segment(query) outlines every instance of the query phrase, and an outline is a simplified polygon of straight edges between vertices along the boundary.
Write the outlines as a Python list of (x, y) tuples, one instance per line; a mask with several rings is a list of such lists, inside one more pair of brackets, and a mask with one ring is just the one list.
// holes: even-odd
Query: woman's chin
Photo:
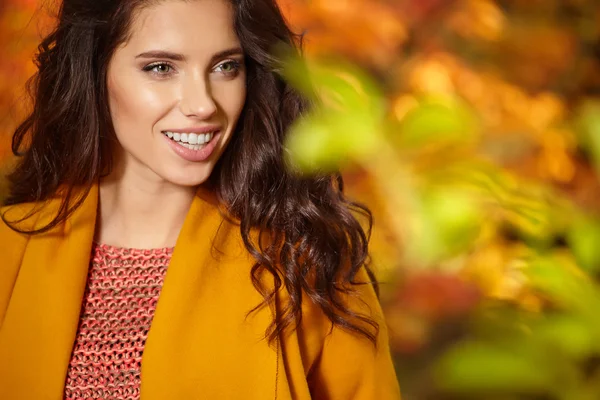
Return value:
[(182, 174), (172, 173), (163, 175), (163, 179), (175, 185), (185, 187), (196, 187), (204, 183), (209, 179), (210, 173), (203, 172), (199, 172), (195, 174)]

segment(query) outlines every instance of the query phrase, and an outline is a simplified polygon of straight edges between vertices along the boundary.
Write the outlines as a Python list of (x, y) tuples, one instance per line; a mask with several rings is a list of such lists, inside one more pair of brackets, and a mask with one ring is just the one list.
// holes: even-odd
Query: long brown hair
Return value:
[[(357, 273), (363, 266), (376, 286), (368, 264), (368, 237), (372, 223), (371, 213), (366, 207), (348, 200), (343, 194), (343, 181), (340, 174), (299, 177), (285, 168), (283, 141), (290, 125), (309, 108), (308, 102), (278, 74), (282, 64), (272, 49), (282, 43), (299, 51), (300, 40), (289, 28), (274, 0), (231, 0), (235, 11), (235, 28), (245, 53), (247, 69), (247, 98), (237, 129), (209, 179), (220, 200), (231, 216), (238, 221), (245, 245), (256, 261), (250, 273), (255, 286), (265, 297), (263, 305), (273, 304), (278, 290), (285, 286), (290, 299), (280, 315), (276, 315), (266, 334), (272, 340), (288, 327), (300, 323), (303, 297), (319, 306), (332, 323), (365, 336), (375, 344), (379, 326), (370, 316), (359, 314), (347, 307), (342, 297), (351, 291)], [(86, 195), (98, 178), (110, 172), (112, 163), (110, 145), (114, 132), (108, 108), (106, 77), (108, 63), (116, 47), (127, 40), (134, 12), (159, 2), (155, 0), (62, 0), (57, 27), (40, 43), (36, 57), (38, 72), (30, 82), (33, 105), (32, 113), (17, 127), (12, 140), (12, 152), (19, 157), (17, 165), (8, 176), (9, 192), (4, 204), (11, 205), (28, 202), (43, 202), (60, 193), (62, 204), (56, 216), (48, 225), (33, 231), (23, 231), (2, 215), (3, 221), (16, 231), (29, 234), (45, 232), (67, 219), (86, 197), (75, 197), (76, 188), (85, 188)], [(250, 231), (257, 228), (271, 239), (266, 247), (252, 240)], [(264, 271), (273, 275), (276, 286), (269, 291), (262, 287), (259, 278)], [(367, 217), (368, 230), (363, 229), (355, 216), (357, 212)]]

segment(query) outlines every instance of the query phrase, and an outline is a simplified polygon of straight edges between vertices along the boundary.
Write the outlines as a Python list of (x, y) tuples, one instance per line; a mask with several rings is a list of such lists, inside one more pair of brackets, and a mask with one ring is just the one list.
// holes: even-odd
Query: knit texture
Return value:
[(80, 321), (65, 385), (65, 399), (97, 398), (102, 399), (140, 399), (140, 378), (142, 354), (168, 265), (174, 248), (151, 249), (147, 250), (115, 247), (103, 244), (94, 244), (86, 289), (83, 301)]

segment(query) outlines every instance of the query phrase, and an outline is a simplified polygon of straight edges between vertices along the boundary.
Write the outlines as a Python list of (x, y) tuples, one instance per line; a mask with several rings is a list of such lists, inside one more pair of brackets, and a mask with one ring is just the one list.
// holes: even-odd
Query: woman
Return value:
[(57, 28), (40, 44), (32, 113), (15, 132), (12, 150), (22, 158), (9, 177), (11, 185), (0, 227), (0, 399), (118, 398), (171, 399), (394, 399), (400, 397), (381, 312), (366, 265), (368, 238), (351, 211), (367, 211), (345, 200), (339, 176), (297, 177), (284, 169), (282, 142), (287, 128), (306, 108), (306, 102), (276, 74), (279, 64), (271, 49), (282, 41), (292, 47), (295, 41), (273, 0), (63, 0)]

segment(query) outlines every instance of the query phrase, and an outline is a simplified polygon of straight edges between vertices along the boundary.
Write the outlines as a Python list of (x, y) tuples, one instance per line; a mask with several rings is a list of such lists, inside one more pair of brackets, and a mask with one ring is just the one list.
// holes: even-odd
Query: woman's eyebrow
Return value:
[(224, 58), (235, 55), (243, 55), (244, 53), (241, 47), (234, 47), (236, 48), (231, 48), (217, 53), (213, 55), (211, 59), (211, 63), (216, 61), (216, 60)]
[(145, 52), (140, 54), (135, 57), (136, 59), (141, 58), (156, 58), (167, 59), (175, 61), (185, 61), (185, 56), (181, 54), (160, 50), (150, 50), (152, 51)]
[[(137, 59), (139, 58), (166, 59), (174, 61), (185, 61), (186, 57), (182, 54), (161, 50), (151, 50), (137, 55), (135, 58)], [(218, 52), (211, 57), (211, 63), (219, 59), (234, 55), (243, 55), (243, 50), (239, 47), (235, 47)]]

